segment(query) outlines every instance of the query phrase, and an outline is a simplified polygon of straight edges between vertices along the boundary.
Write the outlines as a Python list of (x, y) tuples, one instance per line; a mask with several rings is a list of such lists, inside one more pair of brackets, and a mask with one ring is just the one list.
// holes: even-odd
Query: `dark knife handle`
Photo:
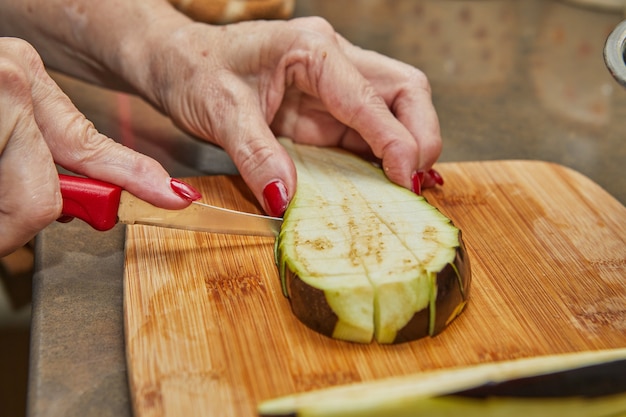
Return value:
[(97, 230), (102, 231), (108, 230), (115, 226), (118, 219), (117, 215), (122, 191), (121, 187), (105, 182), (93, 179), (59, 174), (60, 186), (63, 202), (62, 219), (73, 218), (78, 218), (84, 221)]

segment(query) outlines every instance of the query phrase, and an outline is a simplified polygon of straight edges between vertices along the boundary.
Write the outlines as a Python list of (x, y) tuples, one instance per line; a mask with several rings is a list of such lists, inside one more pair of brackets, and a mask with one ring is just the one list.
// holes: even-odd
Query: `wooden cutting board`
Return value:
[[(462, 229), (472, 267), (473, 280), (469, 308), (439, 336), (398, 345), (363, 345), (333, 340), (309, 330), (292, 315), (287, 300), (283, 297), (273, 257), (273, 239), (196, 233), (133, 225), (127, 228), (124, 300), (127, 360), (135, 416), (254, 416), (257, 402), (277, 396), (345, 383), (420, 372), (425, 370), (547, 354), (626, 347), (626, 208), (585, 176), (556, 164), (532, 161), (498, 161), (494, 162), (443, 163), (436, 166), (446, 180), (445, 186), (424, 192), (430, 202), (446, 214)], [(220, 176), (189, 179), (202, 191), (207, 203), (248, 211), (260, 211), (240, 178)]]

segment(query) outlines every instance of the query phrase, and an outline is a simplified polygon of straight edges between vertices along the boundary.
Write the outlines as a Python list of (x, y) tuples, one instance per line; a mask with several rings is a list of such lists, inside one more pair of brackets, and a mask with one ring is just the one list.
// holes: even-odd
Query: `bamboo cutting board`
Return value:
[[(127, 227), (124, 300), (127, 362), (135, 416), (254, 416), (257, 402), (278, 396), (345, 383), (370, 380), (440, 368), (548, 354), (626, 347), (626, 208), (585, 176), (556, 164), (532, 161), (496, 161), (492, 162), (443, 163), (436, 166), (446, 180), (445, 186), (424, 192), (430, 202), (451, 218), (462, 230), (472, 268), (472, 287), (468, 309), (439, 336), (398, 345), (363, 345), (333, 340), (309, 330), (292, 315), (287, 300), (283, 297), (273, 257), (273, 239), (196, 233), (145, 226)], [(260, 211), (240, 178), (220, 176), (189, 179), (201, 190), (207, 203), (248, 211)]]

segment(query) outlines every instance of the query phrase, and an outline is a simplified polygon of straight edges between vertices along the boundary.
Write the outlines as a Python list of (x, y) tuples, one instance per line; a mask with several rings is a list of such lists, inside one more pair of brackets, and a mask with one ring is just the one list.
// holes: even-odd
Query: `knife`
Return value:
[(196, 202), (181, 210), (169, 210), (156, 207), (138, 198), (116, 185), (93, 179), (59, 174), (60, 185), (63, 202), (62, 219), (80, 218), (95, 229), (101, 231), (109, 230), (117, 223), (150, 225), (178, 229), (215, 233), (275, 237), (279, 233), (282, 222), (281, 218), (246, 213)]

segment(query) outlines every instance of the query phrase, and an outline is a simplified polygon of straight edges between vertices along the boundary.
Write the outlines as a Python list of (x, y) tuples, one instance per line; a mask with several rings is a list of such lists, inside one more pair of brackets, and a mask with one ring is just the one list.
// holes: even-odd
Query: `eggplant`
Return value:
[(260, 416), (324, 417), (423, 416), (435, 417), (455, 415), (489, 417), (551, 417), (555, 415), (565, 415), (569, 417), (626, 417), (626, 348), (533, 357), (493, 363), (487, 363), (445, 370), (430, 371), (417, 374), (338, 386), (291, 395), (265, 401), (258, 405), (257, 411)]
[(380, 168), (348, 152), (335, 148), (323, 148), (296, 144), (286, 139), (280, 139), (295, 163), (298, 177), (298, 188), (284, 215), (284, 222), (276, 242), (275, 255), (284, 294), (289, 300), (294, 315), (309, 328), (332, 338), (353, 342), (369, 343), (375, 340), (383, 344), (404, 342), (438, 334), (462, 312), (468, 300), (471, 278), (470, 265), (460, 231), (451, 221), (422, 197), (389, 181)]

